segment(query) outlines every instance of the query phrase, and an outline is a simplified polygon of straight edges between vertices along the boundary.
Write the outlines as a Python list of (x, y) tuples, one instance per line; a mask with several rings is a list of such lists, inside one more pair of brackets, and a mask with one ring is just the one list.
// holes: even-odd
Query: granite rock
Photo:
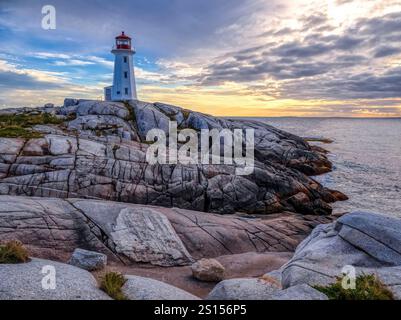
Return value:
[(140, 276), (126, 275), (125, 277), (127, 281), (125, 283), (122, 289), (123, 294), (130, 300), (200, 300), (199, 298), (181, 289), (160, 281), (149, 278), (141, 277)]
[[(98, 288), (95, 278), (87, 271), (70, 265), (52, 261), (33, 258), (30, 262), (18, 264), (0, 264), (0, 299), (3, 300), (110, 300), (110, 297)], [(53, 273), (55, 276), (55, 283), (52, 279)]]
[(202, 259), (199, 260), (191, 266), (193, 277), (201, 281), (212, 282), (216, 282), (224, 280), (224, 275), (225, 269), (217, 260), (213, 259)]
[(74, 251), (68, 263), (74, 266), (90, 271), (94, 271), (103, 269), (107, 264), (107, 256), (104, 254), (92, 251), (77, 248)]
[(217, 284), (207, 297), (206, 300), (271, 300), (272, 296), (280, 290), (280, 288), (274, 284), (268, 281), (262, 279), (256, 278), (241, 278), (237, 279), (233, 279), (225, 280)]
[(293, 286), (287, 289), (279, 291), (272, 296), (272, 300), (328, 300), (328, 297), (324, 294), (315, 289), (308, 285), (304, 284), (300, 284), (300, 285)]
[(334, 282), (336, 277), (340, 276), (345, 271), (344, 267), (355, 267), (355, 275), (362, 274), (376, 274), (394, 293), (398, 299), (401, 279), (399, 270), (401, 266), (400, 257), (401, 234), (399, 231), (400, 219), (393, 217), (364, 212), (354, 212), (345, 215), (333, 223), (318, 226), (312, 232), (297, 248), (293, 257), (288, 263), (281, 268), (282, 283), (283, 287), (287, 288), (302, 284), (315, 285), (327, 285)]
[(140, 262), (163, 266), (191, 265), (195, 260), (248, 252), (272, 252), (293, 251), (302, 239), (306, 237), (313, 227), (323, 221), (332, 221), (327, 217), (320, 217), (300, 215), (288, 215), (267, 219), (253, 219), (170, 208), (141, 205), (100, 200), (0, 196), (0, 240), (4, 241), (16, 239), (25, 244), (34, 256), (65, 261), (69, 259), (76, 248), (99, 252), (107, 255), (110, 261), (123, 262), (128, 264)]
[[(65, 123), (58, 125), (39, 125), (34, 128), (43, 134), (43, 138), (35, 139), (0, 138), (0, 194), (67, 198), (78, 197), (163, 206), (224, 214), (231, 214), (239, 211), (254, 214), (269, 214), (287, 211), (305, 214), (326, 215), (331, 213), (330, 202), (343, 200), (340, 193), (327, 189), (307, 175), (330, 171), (330, 163), (324, 154), (315, 150), (300, 138), (257, 121), (223, 119), (165, 104), (134, 101), (124, 103), (84, 100), (66, 100), (63, 107), (54, 107), (55, 116), (64, 117)], [(150, 143), (144, 141), (149, 130), (157, 127), (168, 134), (170, 120), (177, 120), (180, 129), (191, 128), (196, 130), (207, 129), (253, 129), (255, 134), (255, 160), (253, 174), (239, 177), (236, 172), (240, 164), (159, 164), (149, 165), (145, 156)], [(45, 112), (43, 108), (34, 108), (2, 110), (4, 114), (28, 114)]]

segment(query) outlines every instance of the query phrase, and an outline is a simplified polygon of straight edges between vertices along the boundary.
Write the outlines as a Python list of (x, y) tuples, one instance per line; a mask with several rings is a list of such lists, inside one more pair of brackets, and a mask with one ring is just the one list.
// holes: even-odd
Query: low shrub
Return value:
[(44, 124), (60, 124), (64, 122), (63, 120), (58, 118), (55, 116), (48, 113), (39, 113), (41, 114), (30, 115), (32, 114), (4, 115), (0, 115), (0, 124), (3, 126), (11, 126), (30, 127), (35, 125)]
[(29, 261), (29, 254), (26, 248), (25, 248), (21, 242), (17, 241), (10, 241), (3, 244), (0, 244), (0, 264), (11, 264), (24, 263)]
[(40, 133), (20, 127), (16, 126), (11, 126), (7, 127), (0, 127), (0, 137), (9, 138), (23, 138), (27, 139), (36, 138), (40, 138), (42, 135)]
[(64, 121), (50, 114), (46, 113), (42, 113), (37, 115), (24, 114), (16, 115), (0, 115), (0, 137), (19, 138), (38, 138), (42, 136), (40, 133), (30, 130), (31, 127), (35, 125), (46, 124), (60, 124)]
[(314, 286), (314, 288), (318, 290), (327, 295), (329, 299), (334, 300), (394, 300), (394, 297), (392, 293), (374, 274), (369, 275), (363, 274), (356, 277), (356, 284), (355, 289), (347, 289), (343, 288), (342, 283), (343, 277), (338, 277), (336, 282), (330, 285), (326, 286)]
[(115, 272), (108, 272), (102, 276), (101, 279), (100, 289), (102, 290), (115, 300), (126, 300), (126, 298), (122, 291), (122, 286), (125, 284), (126, 280), (122, 274)]

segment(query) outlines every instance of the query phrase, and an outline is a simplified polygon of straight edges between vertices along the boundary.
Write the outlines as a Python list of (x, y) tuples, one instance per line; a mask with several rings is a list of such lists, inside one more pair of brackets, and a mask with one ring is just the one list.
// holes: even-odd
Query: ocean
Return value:
[(254, 118), (286, 131), (304, 137), (315, 137), (332, 139), (333, 143), (328, 144), (317, 142), (309, 142), (321, 146), (330, 152), (328, 156), (334, 166), (334, 171), (314, 178), (329, 188), (338, 190), (344, 193), (350, 198), (348, 201), (335, 203), (333, 207), (335, 212), (348, 212), (358, 210), (363, 210), (401, 217), (401, 119), (376, 119), (320, 118)]

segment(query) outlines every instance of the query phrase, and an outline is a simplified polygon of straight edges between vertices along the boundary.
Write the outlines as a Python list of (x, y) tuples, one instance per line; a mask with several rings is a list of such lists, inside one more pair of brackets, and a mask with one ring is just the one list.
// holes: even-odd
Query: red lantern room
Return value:
[(126, 49), (131, 50), (131, 38), (126, 35), (125, 34), (123, 30), (122, 33), (122, 34), (116, 37), (116, 49)]

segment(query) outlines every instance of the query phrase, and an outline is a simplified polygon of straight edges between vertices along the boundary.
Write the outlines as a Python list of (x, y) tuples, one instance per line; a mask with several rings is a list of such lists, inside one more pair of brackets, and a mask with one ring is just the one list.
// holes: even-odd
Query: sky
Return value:
[[(158, 0), (89, 0), (85, 1), (71, 0), (0, 0), (0, 108), (30, 106), (39, 106), (49, 102), (61, 105), (65, 97), (96, 99), (102, 99), (104, 87), (112, 84), (113, 56), (110, 51), (115, 37), (123, 30), (132, 37), (137, 52), (135, 58), (138, 98), (143, 101), (168, 103), (215, 115), (226, 116), (401, 117), (401, 0)], [(46, 4), (56, 8), (56, 30), (42, 29), (42, 8)]]

